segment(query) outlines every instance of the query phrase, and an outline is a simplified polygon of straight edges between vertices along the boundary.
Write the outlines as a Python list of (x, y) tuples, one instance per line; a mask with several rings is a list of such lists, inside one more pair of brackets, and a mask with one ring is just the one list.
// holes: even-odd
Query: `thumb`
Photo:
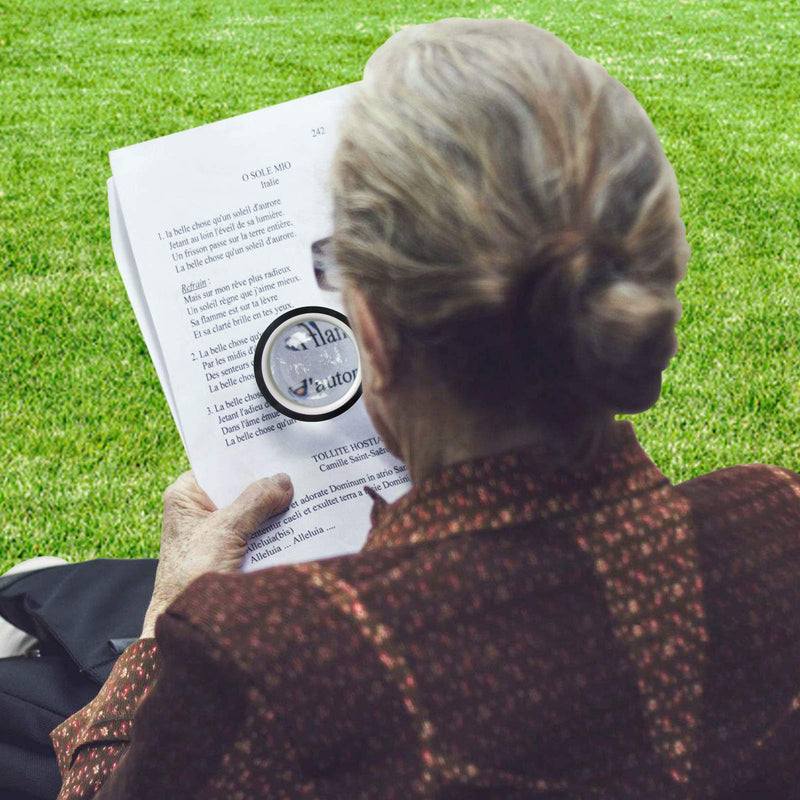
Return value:
[(229, 528), (244, 538), (248, 537), (269, 517), (287, 508), (293, 494), (293, 487), (287, 474), (281, 473), (274, 476), (258, 480), (249, 485), (222, 513)]

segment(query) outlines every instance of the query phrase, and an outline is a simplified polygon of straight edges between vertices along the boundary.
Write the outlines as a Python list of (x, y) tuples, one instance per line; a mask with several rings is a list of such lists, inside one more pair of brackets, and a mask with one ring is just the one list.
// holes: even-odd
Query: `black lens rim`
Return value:
[(288, 417), (301, 421), (323, 421), (331, 419), (344, 413), (356, 403), (362, 394), (361, 373), (359, 368), (358, 387), (351, 397), (341, 406), (333, 410), (319, 414), (308, 414), (296, 411), (287, 407), (270, 392), (264, 379), (261, 367), (263, 353), (274, 332), (284, 325), (287, 320), (300, 315), (315, 313), (334, 317), (345, 325), (352, 335), (352, 329), (347, 318), (343, 313), (331, 308), (320, 306), (303, 306), (285, 312), (275, 319), (263, 332), (255, 348), (253, 366), (255, 377), (260, 391), (269, 404)]

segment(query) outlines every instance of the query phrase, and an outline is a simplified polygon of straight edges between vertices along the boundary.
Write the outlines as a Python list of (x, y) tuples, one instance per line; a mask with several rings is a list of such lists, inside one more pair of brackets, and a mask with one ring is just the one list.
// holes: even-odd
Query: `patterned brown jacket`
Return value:
[(726, 468), (673, 487), (638, 444), (631, 422), (617, 422), (613, 439), (589, 469), (569, 472), (544, 468), (529, 453), (518, 451), (448, 466), (390, 505), (375, 496), (370, 534), (361, 553), (234, 576), (210, 573), (192, 584), (158, 621), (157, 640), (141, 640), (126, 650), (97, 699), (52, 734), (64, 780), (61, 798), (360, 798), (464, 800), (480, 798), (791, 798), (800, 792), (800, 653), (800, 476), (786, 469), (756, 464)]

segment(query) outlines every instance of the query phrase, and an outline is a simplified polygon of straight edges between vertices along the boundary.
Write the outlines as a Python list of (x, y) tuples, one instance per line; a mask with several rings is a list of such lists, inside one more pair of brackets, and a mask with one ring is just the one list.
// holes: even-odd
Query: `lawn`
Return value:
[(577, 52), (598, 61), (630, 88), (650, 113), (678, 175), (692, 254), (687, 278), (678, 289), (685, 310), (678, 329), (680, 349), (666, 374), (662, 398), (653, 409), (634, 418), (640, 440), (661, 470), (676, 483), (731, 464), (758, 462), (800, 469), (800, 126), (798, 111), (800, 14), (795, 0), (544, 0), (495, 4), (479, 2), (284, 2), (185, 0), (20, 0), (0, 3), (0, 418), (4, 466), (0, 480), (0, 573), (18, 559), (50, 553), (70, 559), (157, 555), (162, 491), (188, 464), (114, 262), (109, 239), (105, 186), (109, 150), (356, 80), (369, 53), (401, 26), (448, 16), (513, 17), (539, 24), (563, 38)]

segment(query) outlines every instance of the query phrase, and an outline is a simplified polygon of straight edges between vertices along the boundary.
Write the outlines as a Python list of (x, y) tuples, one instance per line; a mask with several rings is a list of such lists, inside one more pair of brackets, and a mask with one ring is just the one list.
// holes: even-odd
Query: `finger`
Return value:
[(192, 470), (188, 470), (180, 475), (167, 489), (164, 494), (165, 505), (168, 501), (173, 504), (184, 504), (188, 502), (206, 511), (215, 511), (217, 507), (197, 482)]
[(282, 474), (259, 480), (251, 484), (226, 508), (220, 512), (225, 518), (226, 526), (245, 539), (251, 535), (264, 520), (288, 507), (293, 494), (293, 487), (287, 475)]

